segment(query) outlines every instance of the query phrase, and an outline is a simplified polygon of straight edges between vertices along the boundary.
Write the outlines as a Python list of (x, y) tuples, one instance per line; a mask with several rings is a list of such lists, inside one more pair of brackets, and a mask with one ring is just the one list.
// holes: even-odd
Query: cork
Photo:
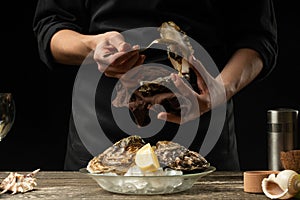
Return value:
[(284, 169), (288, 169), (293, 170), (300, 174), (300, 150), (292, 150), (288, 151), (285, 151), (287, 152), (281, 151), (280, 154), (280, 158), (282, 165)]

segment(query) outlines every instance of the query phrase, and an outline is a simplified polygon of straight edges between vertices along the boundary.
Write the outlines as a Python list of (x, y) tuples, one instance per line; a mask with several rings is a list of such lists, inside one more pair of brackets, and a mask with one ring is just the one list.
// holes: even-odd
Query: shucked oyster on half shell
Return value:
[[(115, 173), (119, 175), (124, 175), (131, 166), (135, 165), (134, 159), (137, 151), (146, 144), (143, 139), (139, 136), (134, 135), (122, 139), (107, 149), (102, 153), (90, 160), (88, 164), (87, 169), (90, 173), (106, 173), (111, 172)], [(198, 153), (190, 150), (183, 146), (177, 143), (170, 141), (158, 141), (154, 147), (155, 151), (161, 166), (165, 168), (170, 168), (176, 170), (180, 170), (186, 173), (190, 173), (194, 171), (204, 170), (208, 168), (210, 164), (207, 160)]]

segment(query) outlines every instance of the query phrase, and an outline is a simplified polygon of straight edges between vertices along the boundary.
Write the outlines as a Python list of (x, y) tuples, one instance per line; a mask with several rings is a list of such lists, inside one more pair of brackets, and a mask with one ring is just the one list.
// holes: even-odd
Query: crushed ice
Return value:
[[(164, 169), (160, 168), (154, 172), (148, 171), (142, 171), (138, 166), (134, 165), (128, 169), (128, 171), (123, 175), (129, 178), (121, 178), (117, 181), (113, 181), (109, 184), (112, 184), (114, 188), (123, 193), (136, 193), (145, 192), (149, 191), (151, 194), (151, 191), (171, 192), (177, 187), (178, 187), (182, 184), (183, 180), (180, 176), (184, 173), (181, 171), (175, 170), (168, 168)], [(102, 176), (118, 176), (117, 174), (113, 173), (103, 173)], [(160, 178), (158, 177), (164, 176), (164, 178)]]

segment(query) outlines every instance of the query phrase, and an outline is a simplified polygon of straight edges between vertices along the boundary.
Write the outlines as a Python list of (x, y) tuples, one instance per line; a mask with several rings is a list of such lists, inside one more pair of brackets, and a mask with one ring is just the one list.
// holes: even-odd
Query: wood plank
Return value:
[[(131, 199), (148, 200), (157, 199), (164, 200), (185, 199), (185, 200), (200, 199), (269, 199), (263, 194), (250, 194), (243, 191), (243, 172), (221, 172), (217, 171), (205, 177), (200, 178), (190, 190), (174, 194), (158, 195), (127, 195), (110, 193), (102, 189), (92, 178), (78, 172), (48, 171), (40, 171), (37, 175), (37, 187), (32, 191), (22, 194), (18, 194), (12, 195), (8, 193), (1, 195), (0, 199), (63, 199), (118, 199), (127, 200)], [(10, 172), (0, 172), (0, 181), (6, 177)], [(20, 172), (19, 173), (25, 174), (28, 172)]]

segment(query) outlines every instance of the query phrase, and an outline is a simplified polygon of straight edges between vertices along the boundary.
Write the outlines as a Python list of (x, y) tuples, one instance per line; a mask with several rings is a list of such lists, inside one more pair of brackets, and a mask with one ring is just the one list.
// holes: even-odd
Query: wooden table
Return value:
[[(37, 185), (34, 190), (26, 193), (13, 194), (7, 193), (0, 195), (0, 199), (65, 199), (110, 199), (108, 200), (117, 199), (125, 200), (130, 199), (136, 199), (140, 200), (145, 199), (150, 200), (154, 199), (165, 200), (171, 199), (173, 200), (182, 199), (186, 200), (195, 199), (252, 199), (269, 199), (263, 194), (251, 194), (243, 191), (243, 172), (226, 172), (216, 171), (205, 177), (200, 178), (192, 188), (186, 191), (174, 194), (162, 195), (123, 195), (111, 193), (104, 190), (90, 177), (79, 172), (48, 171), (40, 171), (37, 175)], [(8, 172), (0, 172), (0, 182), (10, 173)], [(26, 174), (26, 172), (20, 172), (18, 173)]]

